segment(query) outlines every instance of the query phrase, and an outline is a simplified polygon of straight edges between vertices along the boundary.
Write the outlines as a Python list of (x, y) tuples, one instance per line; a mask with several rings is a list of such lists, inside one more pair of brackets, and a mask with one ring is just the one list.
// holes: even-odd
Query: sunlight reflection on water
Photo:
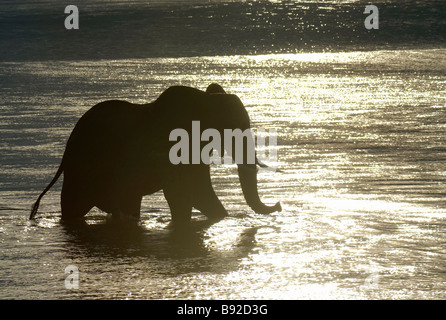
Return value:
[[(1, 209), (2, 265), (2, 298), (135, 298), (178, 299), (186, 298), (313, 299), (444, 298), (445, 216), (445, 127), (444, 65), (436, 60), (445, 51), (427, 50), (425, 52), (397, 51), (193, 58), (31, 63), (1, 63), (11, 88), (2, 99), (2, 142), (1, 197), (7, 201)], [(170, 214), (162, 193), (144, 197), (139, 225), (114, 225), (98, 209), (89, 214), (86, 228), (70, 230), (59, 224), (59, 186), (45, 197), (41, 207), (42, 217), (35, 224), (26, 220), (30, 204), (54, 172), (60, 160), (67, 137), (78, 118), (96, 102), (117, 98), (140, 103), (151, 101), (169, 85), (182, 84), (204, 89), (212, 82), (220, 83), (226, 90), (239, 96), (246, 106), (255, 128), (276, 128), (278, 133), (278, 172), (260, 171), (259, 178), (261, 198), (269, 205), (281, 200), (283, 211), (266, 216), (256, 215), (249, 210), (242, 196), (235, 167), (220, 165), (211, 169), (215, 189), (231, 216), (209, 227), (192, 232), (185, 237), (169, 231)], [(81, 289), (73, 293), (63, 288), (64, 268), (68, 264), (80, 265)], [(35, 78), (33, 91), (13, 85), (28, 76)], [(26, 117), (15, 114), (23, 111)]]

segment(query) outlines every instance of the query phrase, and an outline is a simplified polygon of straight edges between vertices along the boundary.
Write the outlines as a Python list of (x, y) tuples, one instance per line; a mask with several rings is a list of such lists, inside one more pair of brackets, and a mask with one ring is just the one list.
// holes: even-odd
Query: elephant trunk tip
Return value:
[(269, 214), (273, 212), (281, 212), (282, 210), (282, 208), (280, 202), (277, 202), (275, 205), (271, 206), (263, 206), (263, 207), (256, 210), (253, 210), (258, 214), (265, 214), (263, 215)]

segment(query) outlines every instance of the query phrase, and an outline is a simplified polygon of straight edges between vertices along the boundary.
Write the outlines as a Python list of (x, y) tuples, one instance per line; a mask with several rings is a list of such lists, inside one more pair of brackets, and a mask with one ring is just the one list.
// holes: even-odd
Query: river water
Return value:
[[(446, 299), (446, 146), (446, 49), (440, 48), (402, 48), (343, 51), (213, 55), (102, 59), (15, 59), (11, 56), (0, 61), (1, 84), (0, 111), (0, 299)], [(67, 138), (79, 117), (96, 103), (109, 99), (120, 99), (138, 103), (152, 102), (167, 86), (180, 84), (205, 89), (212, 82), (220, 83), (228, 92), (237, 94), (246, 106), (255, 129), (277, 129), (277, 172), (259, 171), (259, 189), (262, 200), (269, 205), (281, 200), (283, 210), (266, 216), (253, 213), (243, 200), (235, 166), (212, 165), (213, 186), (229, 213), (228, 218), (209, 226), (198, 212), (193, 215), (195, 229), (182, 233), (171, 231), (169, 208), (161, 192), (144, 197), (140, 223), (118, 223), (95, 208), (86, 217), (86, 226), (68, 227), (60, 223), (60, 180), (42, 200), (37, 220), (28, 221), (30, 207), (57, 170)], [(76, 266), (79, 271), (79, 288), (70, 290), (65, 287), (66, 266)]]

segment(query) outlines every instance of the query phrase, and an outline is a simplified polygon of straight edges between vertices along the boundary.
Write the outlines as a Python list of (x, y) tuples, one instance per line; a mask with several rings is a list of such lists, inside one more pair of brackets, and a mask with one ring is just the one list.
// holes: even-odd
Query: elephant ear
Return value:
[(226, 93), (224, 89), (218, 84), (214, 83), (213, 83), (209, 85), (206, 90), (206, 93), (214, 94), (218, 93), (220, 94), (224, 94)]

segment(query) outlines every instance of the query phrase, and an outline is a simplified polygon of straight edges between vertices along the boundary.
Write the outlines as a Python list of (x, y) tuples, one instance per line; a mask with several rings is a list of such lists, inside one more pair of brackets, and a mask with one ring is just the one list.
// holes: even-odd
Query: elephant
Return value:
[[(197, 209), (210, 220), (221, 220), (229, 214), (216, 195), (212, 186), (209, 165), (202, 162), (195, 164), (173, 164), (169, 159), (169, 151), (174, 143), (168, 139), (170, 132), (177, 128), (184, 128), (187, 132), (191, 132), (191, 121), (200, 121), (201, 129), (213, 128), (221, 132), (226, 128), (244, 130), (250, 127), (250, 119), (245, 107), (236, 95), (226, 93), (220, 85), (213, 83), (205, 91), (185, 86), (170, 86), (154, 102), (143, 104), (136, 104), (120, 100), (111, 100), (98, 103), (86, 112), (78, 121), (68, 139), (60, 165), (53, 179), (38, 197), (31, 210), (30, 219), (34, 219), (43, 196), (64, 173), (61, 195), (61, 213), (63, 221), (80, 221), (94, 206), (109, 214), (128, 217), (139, 220), (142, 197), (162, 190), (169, 206), (173, 225), (189, 224), (193, 208)], [(238, 173), (242, 191), (247, 203), (256, 213), (267, 214), (281, 210), (280, 202), (270, 206), (264, 204), (260, 199), (257, 186), (257, 166), (263, 166), (257, 159), (255, 163), (237, 163)]]

